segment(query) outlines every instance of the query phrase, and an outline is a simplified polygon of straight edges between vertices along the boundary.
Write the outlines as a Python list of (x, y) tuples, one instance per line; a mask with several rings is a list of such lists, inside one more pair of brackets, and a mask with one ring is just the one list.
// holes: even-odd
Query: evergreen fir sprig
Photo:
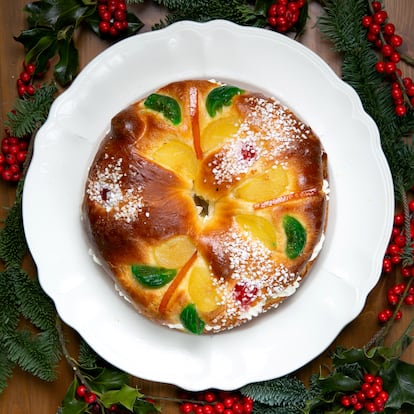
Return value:
[[(392, 99), (390, 93), (390, 84), (374, 69), (377, 58), (375, 51), (366, 38), (366, 30), (360, 23), (363, 16), (369, 12), (368, 1), (364, 0), (337, 1), (333, 0), (325, 0), (324, 13), (319, 19), (318, 24), (321, 32), (333, 43), (335, 50), (343, 55), (342, 74), (343, 80), (353, 87), (358, 94), (366, 111), (375, 121), (379, 130), (382, 147), (388, 161), (394, 181), (401, 183), (405, 192), (414, 184), (414, 152), (411, 146), (407, 146), (406, 137), (414, 131), (414, 111), (410, 111), (403, 117), (399, 117), (395, 114)], [(395, 199), (401, 200), (401, 187), (396, 187)]]
[(41, 88), (37, 89), (36, 93), (31, 97), (26, 96), (22, 98), (18, 98), (15, 103), (13, 111), (8, 114), (8, 120), (5, 125), (9, 127), (11, 135), (21, 138), (31, 136), (45, 121), (48, 115), (50, 107), (56, 96), (57, 90), (55, 83), (51, 82), (50, 84), (42, 86)]
[[(303, 382), (294, 377), (289, 376), (285, 376), (280, 378), (246, 385), (240, 389), (242, 394), (251, 398), (255, 401), (255, 413), (257, 409), (264, 414), (269, 408), (269, 406), (272, 407), (271, 412), (276, 412), (278, 411), (288, 413), (294, 413), (298, 412), (305, 407), (306, 402), (309, 397), (308, 391)], [(257, 402), (261, 405), (256, 406)]]
[(153, 29), (159, 29), (178, 21), (189, 20), (200, 22), (205, 22), (216, 19), (225, 19), (241, 25), (247, 25), (259, 27), (264, 27), (266, 23), (266, 18), (265, 14), (259, 12), (244, 0), (229, 0), (225, 1), (217, 0), (194, 0), (190, 1), (170, 0), (153, 0), (158, 3), (165, 6), (169, 11), (164, 20), (153, 26)]

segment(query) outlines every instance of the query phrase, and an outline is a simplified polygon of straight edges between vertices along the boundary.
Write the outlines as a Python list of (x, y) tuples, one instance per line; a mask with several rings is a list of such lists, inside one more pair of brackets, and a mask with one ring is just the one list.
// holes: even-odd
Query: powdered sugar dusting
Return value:
[[(123, 189), (122, 180), (125, 175), (122, 171), (122, 158), (111, 159), (112, 162), (108, 163), (102, 171), (96, 171), (96, 180), (89, 180), (87, 187), (86, 192), (90, 200), (95, 202), (104, 208), (107, 213), (113, 213), (115, 220), (122, 220), (128, 223), (136, 219), (143, 206), (143, 202), (140, 187), (136, 188), (129, 188)], [(107, 153), (104, 158), (108, 158)]]
[[(215, 156), (209, 164), (217, 184), (232, 183), (239, 180), (245, 174), (261, 159), (266, 159), (272, 161), (276, 164), (283, 164), (283, 160), (280, 160), (280, 154), (291, 147), (293, 143), (308, 138), (311, 132), (310, 128), (300, 121), (285, 107), (275, 100), (262, 98), (257, 96), (252, 96), (246, 99), (252, 109), (237, 131)], [(246, 148), (250, 152), (250, 156), (246, 156)]]
[[(233, 289), (229, 289), (228, 282), (222, 277), (214, 282), (221, 301), (218, 305), (225, 306), (226, 310), (221, 316), (214, 321), (215, 324), (224, 326), (228, 323), (228, 319), (240, 321), (254, 317), (255, 309), (262, 308), (260, 304), (272, 299), (288, 296), (286, 288), (290, 286), (297, 286), (300, 278), (298, 274), (289, 271), (283, 264), (277, 263), (272, 256), (272, 251), (266, 247), (258, 240), (252, 238), (248, 232), (242, 232), (234, 226), (226, 235), (220, 246), (223, 254), (230, 259), (231, 280), (236, 280), (237, 285), (242, 286), (244, 290), (244, 301), (238, 300)], [(243, 302), (253, 303), (253, 306), (247, 305)]]

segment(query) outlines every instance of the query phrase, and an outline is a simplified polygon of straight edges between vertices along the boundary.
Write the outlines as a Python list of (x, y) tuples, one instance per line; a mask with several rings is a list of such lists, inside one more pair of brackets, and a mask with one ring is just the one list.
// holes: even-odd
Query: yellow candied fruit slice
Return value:
[(173, 140), (161, 145), (152, 155), (153, 160), (164, 167), (177, 173), (187, 179), (193, 179), (196, 173), (197, 163), (195, 153), (191, 147), (179, 141)]
[(273, 166), (272, 168), (258, 175), (248, 178), (235, 189), (235, 196), (246, 201), (253, 202), (261, 202), (274, 199), (282, 194), (286, 189), (288, 185), (288, 175), (285, 169), (281, 166)]
[(241, 118), (236, 115), (231, 115), (229, 116), (220, 118), (209, 123), (207, 127), (202, 131), (201, 138), (201, 148), (203, 152), (207, 152), (216, 147), (221, 145), (225, 141), (230, 138), (237, 133), (241, 123)]
[(216, 288), (213, 283), (213, 281), (208, 268), (204, 263), (197, 261), (190, 271), (188, 285), (188, 292), (197, 309), (203, 312), (210, 312), (214, 310), (218, 307), (219, 299)]
[(236, 221), (240, 227), (244, 230), (248, 232), (255, 238), (259, 240), (268, 248), (272, 250), (276, 248), (277, 240), (276, 233), (274, 227), (270, 221), (265, 218), (261, 216), (254, 215), (248, 214), (241, 214), (236, 216)]
[(190, 238), (184, 235), (180, 235), (169, 239), (161, 244), (154, 248), (154, 254), (155, 260), (157, 265), (163, 267), (170, 269), (177, 269), (182, 267), (189, 259), (195, 251), (195, 247)]

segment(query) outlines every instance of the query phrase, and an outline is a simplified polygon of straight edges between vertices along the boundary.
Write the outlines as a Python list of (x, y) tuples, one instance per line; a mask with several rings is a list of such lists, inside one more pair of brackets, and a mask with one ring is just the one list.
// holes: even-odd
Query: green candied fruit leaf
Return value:
[(189, 331), (194, 334), (200, 335), (204, 330), (205, 324), (200, 318), (197, 312), (195, 304), (188, 304), (181, 312), (180, 319), (184, 327)]
[(153, 93), (144, 101), (144, 106), (155, 111), (161, 112), (167, 119), (171, 121), (174, 125), (178, 125), (181, 121), (181, 111), (180, 107), (178, 103), (175, 99), (168, 96), (159, 94)]
[(165, 285), (171, 281), (176, 275), (177, 271), (174, 269), (166, 269), (168, 268), (150, 266), (138, 264), (131, 265), (131, 270), (133, 275), (138, 282), (144, 286), (150, 288), (159, 288)]
[(224, 105), (227, 106), (231, 105), (232, 99), (235, 95), (238, 95), (244, 93), (244, 91), (237, 87), (228, 85), (223, 85), (225, 86), (218, 87), (212, 90), (208, 95), (206, 101), (206, 108), (210, 116), (213, 117), (216, 115), (217, 111), (221, 110)]
[(289, 259), (293, 259), (299, 256), (302, 252), (305, 246), (307, 237), (306, 231), (302, 224), (298, 220), (291, 216), (286, 215), (283, 219), (283, 227), (287, 237), (287, 242), (285, 252)]

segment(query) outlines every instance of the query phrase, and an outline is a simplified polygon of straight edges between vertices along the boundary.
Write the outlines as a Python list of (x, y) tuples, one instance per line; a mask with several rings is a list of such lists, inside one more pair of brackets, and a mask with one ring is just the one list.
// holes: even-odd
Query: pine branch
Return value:
[(6, 388), (8, 379), (11, 378), (13, 371), (14, 363), (10, 361), (7, 357), (6, 349), (4, 347), (0, 341), (0, 395)]
[(13, 284), (17, 303), (22, 316), (32, 323), (33, 325), (42, 330), (54, 330), (55, 326), (56, 312), (53, 302), (45, 293), (40, 286), (38, 280), (30, 278), (25, 272), (20, 269), (13, 274)]
[(301, 410), (296, 408), (286, 407), (277, 407), (271, 406), (257, 402), (255, 402), (253, 407), (253, 411), (252, 414), (301, 414), (304, 412)]
[(60, 347), (56, 331), (45, 331), (35, 335), (27, 329), (15, 331), (14, 334), (4, 338), (4, 342), (7, 354), (9, 360), (19, 365), (21, 369), (45, 381), (52, 381), (56, 379), (56, 366), (60, 356)]
[(186, 20), (190, 20), (198, 22), (205, 22), (216, 19), (225, 19), (241, 25), (248, 25), (262, 27), (266, 24), (265, 16), (255, 13), (253, 8), (243, 0), (229, 0), (224, 2), (220, 0), (194, 0), (190, 1), (168, 0), (155, 0), (156, 2), (165, 6), (171, 11), (166, 17), (164, 21), (154, 25), (153, 29), (159, 29), (178, 21)]
[[(372, 45), (366, 38), (366, 30), (360, 23), (363, 15), (368, 14), (368, 2), (364, 0), (354, 0), (344, 1), (326, 0), (324, 8), (326, 13), (320, 17), (318, 24), (321, 32), (331, 40), (336, 50), (343, 54), (342, 76), (343, 80), (353, 87), (358, 94), (366, 111), (375, 121), (379, 129), (382, 147), (390, 167), (394, 182), (400, 182), (405, 192), (414, 184), (414, 152), (412, 146), (407, 146), (404, 140), (414, 130), (414, 111), (410, 111), (403, 117), (396, 117), (390, 91), (390, 84), (375, 69), (375, 64), (378, 59)], [(401, 191), (395, 191), (395, 200), (401, 200)]]
[(15, 195), (17, 197), (8, 214), (5, 221), (4, 226), (0, 231), (0, 258), (6, 266), (6, 267), (13, 264), (20, 264), (27, 250), (26, 240), (24, 235), (22, 214), (21, 207), (21, 200), (19, 194)]
[(79, 365), (86, 369), (90, 369), (97, 368), (98, 366), (98, 362), (100, 362), (100, 358), (95, 352), (85, 341), (81, 339), (80, 343), (78, 359), (79, 363)]
[(5, 124), (9, 127), (11, 135), (21, 138), (30, 135), (44, 123), (48, 115), (52, 103), (55, 97), (57, 90), (56, 86), (53, 82), (37, 90), (34, 96), (21, 98), (17, 99), (15, 105), (15, 111), (8, 113), (8, 120)]
[(299, 379), (292, 377), (286, 376), (283, 377), (267, 381), (249, 384), (240, 389), (241, 393), (251, 398), (255, 401), (269, 406), (285, 408), (286, 409), (297, 410), (304, 407), (308, 396), (307, 390), (304, 384)]

